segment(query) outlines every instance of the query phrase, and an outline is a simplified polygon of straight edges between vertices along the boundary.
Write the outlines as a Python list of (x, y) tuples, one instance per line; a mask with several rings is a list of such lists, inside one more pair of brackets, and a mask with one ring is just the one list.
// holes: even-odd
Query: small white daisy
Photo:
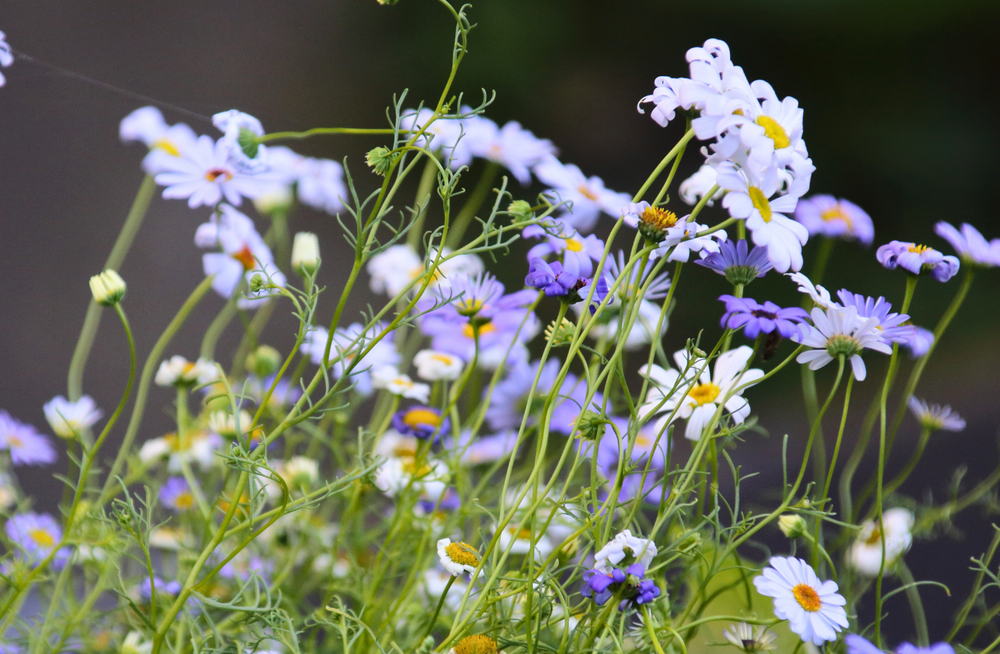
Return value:
[(54, 398), (43, 406), (43, 411), (47, 420), (55, 433), (60, 437), (69, 439), (78, 437), (80, 433), (94, 425), (103, 415), (102, 411), (97, 408), (96, 403), (90, 395), (84, 395), (73, 403), (61, 395)]
[[(499, 542), (500, 551), (506, 551), (509, 546), (511, 554), (520, 555), (526, 555), (531, 551), (533, 534), (529, 528), (517, 529), (514, 525), (510, 525), (500, 533)], [(543, 560), (550, 555), (554, 548), (552, 541), (545, 533), (535, 537), (535, 560)]]
[(653, 541), (633, 536), (630, 530), (626, 529), (619, 533), (595, 554), (595, 568), (610, 573), (615, 566), (619, 566), (626, 558), (630, 559), (629, 564), (638, 563), (642, 565), (644, 569), (648, 569), (650, 564), (657, 553), (657, 548)]
[(834, 306), (825, 311), (818, 307), (813, 309), (811, 313), (813, 325), (802, 324), (802, 334), (791, 339), (813, 349), (798, 354), (797, 363), (808, 363), (810, 370), (816, 370), (823, 367), (838, 357), (843, 356), (851, 362), (854, 376), (857, 381), (863, 381), (866, 376), (866, 367), (861, 356), (862, 350), (869, 349), (891, 355), (891, 346), (883, 340), (878, 330), (880, 323), (879, 317), (860, 318), (855, 306), (844, 307)]
[(775, 616), (789, 622), (789, 628), (805, 642), (811, 642), (818, 646), (827, 641), (836, 641), (837, 633), (848, 626), (848, 622), (845, 609), (846, 599), (837, 592), (838, 584), (831, 580), (821, 582), (812, 568), (803, 560), (793, 557), (772, 557), (769, 562), (771, 566), (764, 569), (761, 576), (755, 577), (754, 582), (759, 594), (773, 598)]
[[(463, 542), (454, 542), (447, 538), (443, 538), (437, 541), (437, 552), (441, 563), (453, 576), (457, 577), (466, 574), (472, 575), (481, 561), (477, 550), (470, 545)], [(480, 570), (480, 575), (484, 574)]]
[(422, 383), (413, 382), (409, 376), (402, 374), (393, 366), (383, 366), (371, 372), (373, 389), (386, 389), (389, 393), (405, 398), (417, 400), (422, 403), (428, 403), (430, 395), (430, 386)]
[(947, 405), (943, 406), (935, 404), (930, 406), (926, 401), (911, 396), (908, 403), (910, 409), (923, 428), (933, 431), (939, 430), (956, 432), (964, 430), (967, 422)]
[(231, 160), (232, 148), (224, 137), (217, 142), (202, 134), (192, 147), (180, 152), (180, 156), (165, 158), (159, 161), (162, 171), (155, 176), (156, 183), (166, 187), (163, 192), (164, 199), (187, 199), (189, 207), (214, 206), (224, 199), (235, 206), (240, 206), (243, 197), (253, 198), (259, 195), (279, 178), (271, 171), (255, 172), (241, 170)]
[(914, 522), (914, 514), (905, 508), (895, 508), (884, 511), (882, 524), (869, 520), (864, 523), (855, 541), (848, 552), (847, 560), (851, 567), (863, 575), (872, 577), (877, 576), (882, 565), (882, 538), (884, 532), (885, 544), (885, 567), (888, 571), (912, 545), (912, 529)]
[(207, 384), (218, 379), (218, 371), (213, 362), (200, 358), (195, 362), (191, 362), (179, 355), (175, 355), (169, 359), (161, 362), (154, 379), (155, 383), (160, 386)]
[(417, 367), (417, 376), (428, 381), (452, 381), (457, 380), (465, 364), (460, 357), (452, 354), (428, 349), (419, 351), (414, 357), (413, 364)]

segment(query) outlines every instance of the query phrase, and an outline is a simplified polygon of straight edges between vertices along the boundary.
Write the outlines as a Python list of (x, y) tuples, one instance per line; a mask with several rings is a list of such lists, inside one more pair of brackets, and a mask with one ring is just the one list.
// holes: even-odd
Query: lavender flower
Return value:
[(549, 263), (539, 257), (529, 259), (529, 272), (525, 279), (525, 285), (544, 291), (546, 296), (551, 297), (565, 296), (581, 287), (580, 283), (581, 278), (566, 271), (559, 262)]
[(820, 235), (831, 238), (856, 239), (865, 245), (870, 245), (874, 237), (873, 223), (869, 215), (855, 204), (844, 199), (838, 199), (830, 195), (817, 195), (807, 199), (800, 200), (796, 207), (794, 217), (807, 228), (811, 236)]
[(171, 477), (167, 481), (161, 488), (159, 492), (159, 498), (161, 503), (168, 508), (178, 513), (192, 508), (195, 502), (195, 498), (186, 480), (182, 477)]
[(425, 440), (437, 434), (448, 431), (450, 422), (447, 417), (443, 417), (440, 410), (430, 407), (418, 405), (396, 413), (392, 416), (392, 425), (395, 430), (404, 435), (414, 436)]
[(965, 264), (987, 268), (1000, 266), (1000, 237), (987, 241), (977, 229), (967, 223), (963, 223), (960, 231), (948, 223), (942, 221), (935, 224), (935, 232), (950, 243)]
[[(14, 515), (8, 520), (4, 528), (7, 538), (18, 550), (18, 557), (26, 560), (31, 563), (39, 562), (49, 555), (54, 547), (62, 540), (62, 529), (52, 515), (27, 512)], [(67, 558), (69, 554), (69, 548), (64, 548), (56, 555), (61, 559)]]
[(967, 422), (947, 405), (943, 406), (935, 404), (930, 406), (926, 401), (911, 396), (908, 403), (910, 409), (923, 428), (933, 431), (939, 430), (956, 432), (964, 430)]
[(768, 334), (776, 332), (785, 339), (801, 335), (802, 331), (798, 323), (803, 323), (809, 318), (805, 310), (797, 307), (789, 308), (781, 308), (769, 301), (761, 304), (750, 298), (739, 298), (729, 295), (722, 295), (719, 299), (725, 303), (727, 311), (721, 319), (721, 325), (725, 328), (737, 330), (743, 327), (745, 336), (755, 340), (761, 333)]
[(32, 426), (11, 417), (6, 411), (0, 410), (0, 450), (9, 450), (11, 460), (14, 465), (41, 465), (54, 463), (57, 458), (56, 452), (46, 437), (41, 434)]
[(756, 246), (748, 251), (748, 242), (742, 239), (735, 241), (725, 241), (719, 244), (720, 252), (710, 252), (703, 258), (694, 262), (727, 277), (727, 281), (734, 285), (746, 285), (755, 279), (765, 276), (767, 272), (773, 269), (766, 247)]
[(908, 242), (892, 241), (878, 248), (876, 255), (880, 263), (886, 268), (891, 270), (900, 267), (914, 275), (930, 274), (938, 281), (945, 282), (952, 278), (958, 271), (960, 266), (959, 261), (955, 256), (945, 255), (927, 246)]
[(905, 324), (909, 319), (909, 315), (905, 314), (891, 313), (891, 305), (883, 296), (876, 299), (852, 293), (845, 289), (841, 289), (837, 295), (844, 307), (855, 307), (859, 318), (865, 319), (874, 317), (879, 320), (877, 329), (884, 342), (906, 344), (914, 336), (915, 328), (911, 325)]
[(528, 254), (529, 261), (537, 257), (544, 257), (554, 254), (560, 257), (564, 269), (570, 274), (580, 277), (590, 277), (594, 271), (593, 262), (602, 260), (605, 243), (594, 235), (582, 236), (575, 230), (562, 223), (556, 223), (559, 231), (555, 234), (538, 225), (532, 225), (525, 228), (522, 233), (525, 238), (545, 237), (546, 241), (531, 248)]
[(593, 598), (596, 603), (603, 606), (611, 597), (617, 594), (621, 597), (619, 604), (619, 611), (624, 611), (652, 601), (660, 595), (660, 590), (652, 579), (645, 579), (645, 567), (639, 563), (634, 563), (624, 570), (616, 567), (609, 572), (596, 569), (589, 570), (583, 574), (584, 585), (581, 591), (582, 596)]
[(934, 344), (935, 338), (933, 332), (925, 328), (913, 326), (913, 332), (904, 345), (909, 349), (911, 358), (917, 359), (927, 355)]
[[(895, 650), (895, 654), (955, 654), (953, 647), (945, 642), (941, 642), (933, 644), (929, 647), (920, 647), (904, 642), (899, 645)], [(847, 654), (883, 654), (882, 650), (871, 642), (860, 636), (853, 634), (847, 634), (845, 637), (845, 642), (847, 646)]]

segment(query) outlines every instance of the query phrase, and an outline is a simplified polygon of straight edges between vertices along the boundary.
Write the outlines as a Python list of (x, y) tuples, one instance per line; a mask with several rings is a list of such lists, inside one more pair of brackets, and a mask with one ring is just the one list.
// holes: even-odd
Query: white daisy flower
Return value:
[(0, 510), (6, 510), (13, 506), (16, 502), (17, 497), (13, 481), (7, 473), (0, 472)]
[(391, 498), (399, 495), (408, 487), (419, 495), (423, 495), (432, 501), (436, 501), (446, 489), (449, 476), (446, 465), (442, 461), (430, 459), (418, 465), (413, 459), (405, 458), (393, 458), (388, 460), (380, 466), (375, 475), (375, 486), (387, 496)]
[[(684, 202), (692, 206), (696, 205), (717, 183), (718, 178), (716, 170), (712, 165), (704, 164), (692, 176), (682, 182), (679, 187), (679, 195)], [(712, 206), (719, 192), (717, 191), (715, 196), (707, 202), (707, 206)]]
[(673, 78), (665, 76), (659, 76), (654, 80), (655, 87), (653, 93), (642, 98), (637, 105), (637, 109), (640, 114), (645, 113), (641, 105), (650, 103), (655, 105), (650, 114), (651, 118), (661, 126), (664, 127), (675, 118), (676, 110), (683, 107), (680, 95), (683, 87), (690, 84), (692, 80), (685, 78)]
[(139, 457), (142, 462), (148, 465), (155, 463), (165, 457), (168, 459), (168, 471), (175, 474), (180, 474), (183, 470), (183, 462), (198, 464), (204, 470), (211, 468), (216, 462), (215, 452), (223, 443), (222, 439), (215, 433), (206, 431), (196, 430), (187, 433), (182, 441), (176, 433), (144, 442), (139, 452)]
[(193, 540), (190, 533), (180, 528), (166, 526), (162, 526), (153, 529), (150, 534), (149, 543), (151, 547), (168, 550), (177, 550), (189, 548), (193, 546)]
[(217, 380), (219, 376), (214, 362), (201, 358), (192, 363), (180, 355), (175, 355), (169, 359), (161, 362), (154, 379), (155, 383), (160, 386), (193, 385), (203, 385)]
[(493, 121), (484, 117), (478, 116), (465, 122), (469, 150), (473, 156), (487, 159), (506, 167), (523, 186), (531, 182), (531, 169), (547, 158), (555, 155), (556, 149), (549, 140), (538, 138), (515, 121), (508, 122), (501, 128)]
[(143, 641), (140, 633), (136, 631), (130, 631), (127, 635), (123, 642), (120, 650), (120, 654), (151, 654), (153, 646), (152, 642)]
[(413, 363), (416, 367), (418, 377), (430, 381), (455, 381), (459, 376), (464, 366), (462, 359), (452, 354), (428, 349), (419, 351), (414, 357)]
[(615, 566), (619, 566), (626, 558), (630, 558), (630, 563), (639, 563), (647, 570), (657, 553), (657, 548), (653, 541), (633, 536), (631, 531), (626, 529), (619, 533), (595, 554), (595, 568), (610, 573)]
[[(515, 525), (510, 525), (500, 533), (499, 542), (500, 551), (506, 551), (509, 546), (511, 554), (520, 555), (527, 555), (532, 549), (532, 531), (528, 528), (518, 529)], [(544, 560), (550, 555), (554, 548), (552, 541), (546, 534), (540, 534), (535, 539), (534, 556), (536, 561)]]
[(817, 306), (811, 313), (813, 325), (803, 324), (801, 334), (792, 338), (792, 340), (814, 349), (801, 352), (795, 360), (799, 363), (808, 363), (811, 370), (816, 370), (823, 367), (841, 355), (850, 360), (856, 381), (863, 381), (866, 376), (866, 367), (861, 356), (862, 350), (869, 349), (891, 355), (891, 346), (883, 340), (878, 330), (880, 322), (879, 317), (860, 318), (855, 306), (846, 307), (834, 306), (825, 311)]
[(598, 217), (602, 212), (616, 218), (621, 214), (621, 208), (629, 204), (631, 199), (627, 194), (615, 192), (605, 188), (603, 181), (595, 176), (587, 178), (577, 166), (570, 164), (563, 164), (552, 156), (536, 166), (534, 171), (539, 180), (551, 187), (546, 193), (554, 202), (568, 202), (559, 218), (579, 232), (589, 232), (596, 224)]
[(420, 442), (417, 437), (410, 435), (404, 435), (394, 429), (390, 428), (378, 439), (374, 451), (375, 455), (388, 459), (393, 458), (408, 459), (413, 460), (416, 456)]
[(76, 438), (83, 431), (94, 425), (103, 415), (102, 411), (98, 409), (95, 401), (91, 396), (85, 395), (74, 402), (70, 402), (64, 397), (60, 395), (54, 398), (43, 406), (43, 411), (47, 420), (55, 433), (62, 438)]
[[(481, 561), (479, 555), (475, 548), (463, 542), (454, 542), (447, 538), (443, 538), (437, 541), (437, 552), (441, 563), (447, 571), (456, 577), (466, 574), (472, 575)], [(484, 574), (480, 570), (480, 575)]]
[[(221, 214), (217, 221), (205, 223), (199, 226), (195, 238), (196, 245), (205, 248), (218, 248), (222, 251), (203, 254), (203, 268), (206, 275), (215, 275), (212, 284), (213, 289), (224, 298), (230, 299), (238, 289), (241, 281), (245, 281), (248, 294), (251, 280), (254, 275), (266, 273), (274, 284), (284, 286), (286, 279), (274, 262), (272, 252), (258, 232), (252, 220), (240, 211), (227, 204), (220, 206)], [(238, 307), (246, 309), (255, 308), (267, 300), (267, 291), (262, 291), (256, 296), (239, 298)]]
[(319, 481), (320, 474), (318, 461), (304, 456), (293, 456), (283, 464), (281, 471), (282, 476), (290, 485), (310, 487)]
[(253, 198), (259, 195), (279, 178), (270, 171), (258, 172), (241, 171), (231, 160), (232, 149), (224, 137), (217, 142), (202, 134), (190, 148), (180, 152), (180, 156), (165, 158), (158, 161), (162, 170), (155, 177), (157, 184), (164, 186), (163, 197), (167, 199), (187, 199), (189, 207), (214, 206), (224, 199), (233, 205), (240, 206), (243, 197)]
[(721, 250), (719, 243), (727, 240), (728, 236), (725, 230), (720, 230), (701, 236), (696, 236), (700, 232), (708, 231), (709, 226), (689, 221), (689, 216), (684, 216), (673, 226), (667, 229), (664, 239), (660, 245), (651, 255), (652, 260), (667, 255), (667, 261), (689, 262), (692, 253), (700, 253), (703, 257)]
[(836, 641), (838, 632), (849, 626), (845, 610), (846, 600), (838, 592), (838, 584), (831, 580), (821, 582), (812, 568), (803, 560), (793, 557), (772, 557), (769, 562), (771, 566), (764, 569), (761, 576), (755, 577), (754, 582), (759, 594), (774, 598), (774, 615), (789, 622), (789, 628), (805, 642), (811, 642), (818, 646), (827, 641)]
[(850, 565), (861, 574), (873, 577), (878, 575), (882, 562), (882, 539), (884, 531), (885, 545), (885, 569), (889, 570), (912, 545), (912, 529), (914, 522), (914, 514), (905, 508), (895, 508), (884, 511), (881, 526), (876, 522), (870, 520), (863, 523), (856, 539), (848, 552), (847, 560)]
[(817, 306), (823, 309), (829, 309), (833, 307), (840, 307), (839, 303), (833, 301), (830, 292), (822, 286), (814, 284), (804, 273), (798, 272), (785, 274), (798, 285), (798, 292), (809, 295), (813, 303)]
[(413, 399), (423, 403), (428, 403), (430, 395), (430, 386), (422, 383), (413, 382), (409, 376), (402, 374), (393, 366), (383, 366), (371, 372), (373, 389), (384, 389), (394, 395), (409, 399)]
[(423, 587), (425, 596), (431, 605), (439, 600), (444, 592), (448, 589), (444, 603), (449, 610), (454, 611), (458, 609), (468, 587), (465, 581), (454, 577), (451, 572), (442, 568), (425, 570), (423, 577)]
[(939, 430), (956, 432), (964, 430), (966, 422), (958, 413), (953, 411), (949, 405), (942, 406), (936, 404), (930, 405), (925, 401), (911, 396), (908, 403), (910, 409), (923, 428), (933, 431)]
[[(380, 334), (386, 326), (380, 322), (375, 325), (359, 339), (364, 329), (360, 323), (353, 323), (344, 328), (339, 328), (335, 331), (329, 357), (330, 368), (334, 377), (339, 378), (360, 352), (368, 348), (371, 340)], [(369, 395), (373, 389), (370, 371), (387, 366), (395, 367), (400, 363), (401, 358), (395, 347), (395, 332), (390, 332), (373, 346), (370, 351), (356, 364), (351, 373), (351, 382), (355, 384), (355, 390), (362, 395)], [(329, 333), (325, 328), (317, 327), (308, 332), (300, 350), (304, 354), (308, 354), (312, 363), (316, 365), (322, 364)]]
[[(4, 32), (0, 31), (0, 67), (10, 67), (14, 60), (11, 47), (6, 41), (6, 37)], [(6, 82), (6, 78), (0, 72), (0, 87), (4, 86)]]
[[(724, 407), (735, 424), (742, 424), (750, 414), (750, 405), (742, 396), (742, 390), (733, 393), (734, 389), (744, 385), (756, 383), (765, 374), (759, 369), (744, 370), (753, 356), (753, 349), (744, 345), (719, 355), (716, 360), (713, 375), (709, 374), (704, 359), (695, 359), (692, 365), (688, 367), (688, 354), (686, 350), (679, 350), (673, 355), (679, 370), (664, 369), (657, 365), (643, 366), (639, 372), (650, 379), (653, 384), (646, 402), (640, 409), (641, 414), (649, 416), (653, 410), (664, 415), (658, 420), (654, 428), (657, 433), (663, 430), (675, 407), (680, 406), (675, 417), (687, 420), (685, 437), (691, 440), (699, 440), (703, 431), (718, 409), (720, 402), (725, 399)], [(678, 370), (685, 371), (685, 378), (679, 381), (681, 374)], [(676, 384), (677, 390), (666, 396)], [(697, 380), (693, 378), (701, 370)]]
[(803, 264), (801, 249), (808, 239), (809, 234), (805, 226), (784, 214), (793, 213), (799, 198), (790, 194), (774, 197), (779, 190), (779, 181), (776, 169), (771, 168), (760, 178), (730, 163), (724, 163), (718, 167), (718, 185), (727, 192), (722, 202), (734, 218), (744, 219), (755, 244), (767, 247), (769, 258), (777, 271), (784, 273), (790, 270), (798, 271)]
[(775, 642), (778, 635), (763, 625), (752, 626), (744, 622), (732, 625), (722, 631), (722, 635), (734, 646), (750, 654), (777, 649)]
[(138, 108), (127, 116), (120, 122), (119, 133), (120, 139), (124, 142), (141, 142), (149, 148), (149, 152), (143, 160), (142, 167), (149, 174), (156, 174), (165, 171), (164, 162), (179, 157), (195, 148), (198, 136), (187, 124), (179, 123), (171, 126), (167, 124), (158, 108), (151, 106)]

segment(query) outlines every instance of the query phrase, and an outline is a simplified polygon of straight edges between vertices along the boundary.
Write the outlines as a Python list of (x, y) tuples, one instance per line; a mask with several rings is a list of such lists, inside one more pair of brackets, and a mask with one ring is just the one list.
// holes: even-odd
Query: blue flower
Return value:
[(610, 572), (594, 569), (585, 572), (583, 576), (584, 585), (581, 589), (581, 594), (585, 597), (593, 598), (596, 603), (603, 606), (611, 597), (617, 595), (621, 598), (619, 602), (619, 611), (624, 611), (651, 602), (660, 595), (660, 590), (652, 579), (645, 579), (645, 567), (639, 563), (634, 563), (623, 570), (615, 566)]
[(559, 262), (549, 263), (539, 257), (532, 257), (529, 262), (529, 272), (525, 279), (525, 285), (544, 291), (545, 295), (549, 297), (565, 296), (581, 287), (580, 283), (581, 278), (566, 271)]
[(914, 275), (931, 274), (937, 281), (945, 282), (952, 278), (958, 271), (961, 266), (957, 257), (949, 255), (944, 255), (931, 247), (908, 242), (894, 241), (879, 247), (876, 254), (878, 261), (886, 268), (891, 270), (900, 267)]
[(720, 244), (720, 251), (710, 253), (702, 259), (694, 261), (696, 264), (706, 267), (724, 276), (732, 285), (746, 285), (755, 279), (765, 276), (773, 267), (768, 256), (767, 247), (755, 246), (748, 252), (748, 244), (746, 240), (737, 241), (725, 241)]
[(404, 435), (414, 436), (421, 439), (426, 439), (449, 430), (449, 419), (442, 416), (441, 410), (430, 407), (419, 405), (395, 413), (392, 418), (392, 425), (395, 430)]
[[(936, 643), (928, 647), (920, 647), (904, 642), (898, 646), (894, 653), (899, 654), (954, 654), (954, 650), (952, 646), (947, 643), (943, 642)], [(883, 654), (881, 649), (863, 637), (853, 634), (846, 634), (845, 639), (848, 654)]]
[(855, 307), (859, 317), (864, 319), (875, 317), (879, 320), (878, 328), (883, 341), (894, 343), (907, 344), (915, 334), (915, 328), (911, 325), (904, 324), (909, 320), (909, 316), (905, 314), (891, 313), (891, 304), (882, 297), (876, 299), (858, 294), (854, 294), (842, 288), (837, 294), (844, 307)]
[(722, 327), (736, 330), (743, 328), (745, 337), (755, 339), (761, 334), (777, 334), (785, 338), (802, 335), (799, 323), (805, 322), (809, 316), (802, 308), (781, 308), (769, 301), (761, 304), (750, 298), (739, 298), (729, 295), (722, 295), (719, 299), (725, 303), (727, 311), (721, 319)]

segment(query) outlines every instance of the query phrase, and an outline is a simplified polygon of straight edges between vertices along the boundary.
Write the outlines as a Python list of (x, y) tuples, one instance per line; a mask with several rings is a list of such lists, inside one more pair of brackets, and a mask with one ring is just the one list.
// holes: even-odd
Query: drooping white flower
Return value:
[(718, 356), (711, 376), (704, 359), (696, 358), (689, 364), (689, 353), (685, 350), (676, 351), (674, 357), (678, 369), (664, 369), (657, 365), (643, 366), (639, 372), (650, 379), (653, 384), (646, 402), (640, 409), (641, 415), (662, 414), (654, 428), (657, 433), (663, 430), (675, 408), (679, 406), (675, 418), (686, 419), (685, 437), (691, 440), (698, 440), (718, 409), (721, 402), (735, 424), (742, 424), (750, 414), (750, 406), (738, 387), (755, 384), (764, 374), (760, 369), (745, 369), (753, 355), (753, 349), (747, 346), (741, 346)]
[(154, 378), (155, 383), (160, 386), (191, 385), (203, 385), (216, 380), (219, 376), (214, 362), (201, 358), (192, 363), (180, 355), (175, 355), (161, 363)]
[(759, 594), (774, 598), (774, 615), (789, 622), (789, 628), (805, 642), (811, 642), (818, 646), (827, 641), (836, 641), (838, 632), (849, 626), (845, 609), (846, 599), (837, 592), (839, 588), (836, 582), (829, 580), (821, 582), (812, 568), (803, 560), (793, 557), (771, 557), (769, 566), (762, 571), (762, 575), (755, 578), (754, 582)]
[(164, 186), (163, 197), (167, 199), (187, 199), (189, 207), (214, 206), (224, 199), (234, 206), (240, 206), (243, 197), (252, 198), (257, 197), (279, 178), (269, 170), (242, 170), (231, 161), (232, 148), (225, 138), (215, 141), (202, 134), (191, 147), (180, 152), (180, 156), (164, 158), (157, 161), (162, 171), (155, 175), (157, 184)]
[(55, 433), (60, 437), (69, 439), (78, 437), (81, 432), (91, 427), (100, 419), (103, 414), (92, 397), (88, 395), (81, 396), (76, 402), (71, 402), (59, 394), (43, 406), (43, 411), (47, 420)]
[[(14, 59), (10, 45), (6, 41), (6, 37), (4, 32), (0, 31), (0, 67), (6, 68), (11, 66), (14, 60)], [(6, 82), (6, 78), (0, 72), (0, 87), (4, 86)]]
[[(203, 254), (203, 267), (206, 275), (215, 275), (212, 284), (213, 289), (224, 298), (229, 299), (238, 291), (241, 281), (245, 282), (246, 293), (250, 295), (250, 282), (255, 274), (268, 275), (272, 282), (283, 287), (286, 279), (274, 262), (271, 251), (257, 231), (251, 219), (230, 205), (224, 203), (220, 208), (221, 214), (216, 221), (202, 224), (198, 229), (195, 239), (196, 245), (205, 248), (217, 248), (222, 251)], [(255, 296), (241, 297), (238, 301), (238, 307), (247, 309), (256, 308), (267, 300), (268, 291), (264, 289)]]
[(449, 353), (426, 349), (418, 352), (414, 357), (413, 362), (417, 369), (418, 377), (430, 381), (455, 381), (459, 376), (464, 366), (463, 360), (459, 357)]
[(744, 219), (756, 245), (767, 247), (769, 259), (778, 272), (798, 271), (803, 264), (801, 249), (808, 239), (808, 231), (805, 226), (785, 215), (794, 211), (798, 200), (796, 196), (787, 194), (774, 197), (779, 190), (779, 182), (776, 170), (771, 167), (763, 177), (758, 177), (729, 163), (718, 166), (718, 185), (727, 191), (722, 203), (734, 218)]
[(479, 555), (475, 548), (463, 542), (454, 542), (447, 538), (443, 538), (437, 541), (437, 552), (441, 563), (447, 571), (456, 577), (466, 574), (472, 575), (481, 561)]
[(884, 534), (885, 544), (885, 568), (889, 570), (910, 547), (912, 543), (912, 529), (914, 522), (913, 513), (906, 508), (896, 508), (884, 511), (882, 524), (869, 520), (864, 523), (846, 558), (853, 569), (866, 576), (877, 576), (882, 565), (882, 539)]
[(627, 194), (615, 192), (605, 188), (603, 181), (595, 176), (587, 178), (577, 166), (570, 164), (563, 164), (554, 157), (550, 157), (537, 165), (534, 169), (535, 175), (551, 188), (546, 194), (555, 202), (568, 202), (559, 217), (571, 227), (583, 233), (592, 230), (602, 212), (616, 218), (620, 215), (622, 207), (627, 205), (632, 200)]
[(798, 285), (798, 292), (809, 295), (814, 304), (823, 309), (828, 309), (835, 306), (840, 306), (837, 302), (833, 301), (830, 292), (822, 286), (814, 284), (804, 273), (798, 272), (794, 273), (786, 273), (787, 276)]
[(630, 563), (640, 563), (644, 569), (648, 569), (650, 564), (657, 553), (657, 547), (653, 541), (634, 536), (627, 528), (619, 533), (595, 554), (595, 567), (609, 573), (625, 559), (630, 556)]
[[(717, 183), (717, 173), (715, 167), (704, 163), (692, 176), (682, 182), (679, 187), (679, 195), (684, 202), (690, 205), (696, 205)], [(713, 206), (715, 199), (718, 195), (718, 190), (713, 198), (707, 201), (707, 206)]]
[(795, 336), (792, 340), (814, 349), (801, 352), (796, 359), (798, 363), (807, 363), (812, 371), (821, 368), (840, 356), (850, 360), (856, 381), (863, 381), (866, 376), (866, 367), (861, 355), (864, 349), (870, 349), (887, 354), (892, 352), (891, 346), (883, 340), (878, 328), (880, 324), (879, 317), (860, 318), (855, 306), (843, 307), (836, 305), (824, 310), (816, 306), (811, 313), (813, 325), (803, 324), (800, 336)]
[(911, 396), (908, 403), (909, 408), (923, 428), (933, 431), (939, 430), (956, 432), (964, 430), (967, 422), (956, 412), (948, 405), (943, 406), (935, 404), (930, 406), (926, 401)]
[[(354, 360), (358, 356), (371, 345), (371, 341), (385, 329), (385, 324), (378, 323), (366, 332), (360, 323), (353, 323), (345, 328), (339, 328), (335, 331), (328, 359), (333, 377), (339, 379)], [(387, 366), (396, 367), (402, 359), (394, 346), (395, 331), (390, 333), (374, 344), (369, 352), (356, 364), (351, 373), (351, 382), (355, 384), (355, 390), (362, 395), (368, 395), (372, 390), (371, 371)], [(300, 349), (303, 354), (308, 354), (315, 365), (322, 365), (329, 333), (325, 328), (317, 327), (309, 332)]]
[(492, 161), (506, 167), (523, 186), (531, 182), (531, 169), (547, 158), (555, 155), (556, 149), (549, 140), (538, 138), (515, 121), (508, 122), (501, 128), (491, 120), (480, 116), (466, 121), (468, 148), (472, 155)]
[(417, 400), (418, 402), (425, 403), (429, 401), (430, 393), (430, 386), (422, 383), (413, 382), (409, 376), (402, 374), (393, 366), (383, 366), (371, 372), (373, 389), (386, 389), (389, 393), (405, 398)]

